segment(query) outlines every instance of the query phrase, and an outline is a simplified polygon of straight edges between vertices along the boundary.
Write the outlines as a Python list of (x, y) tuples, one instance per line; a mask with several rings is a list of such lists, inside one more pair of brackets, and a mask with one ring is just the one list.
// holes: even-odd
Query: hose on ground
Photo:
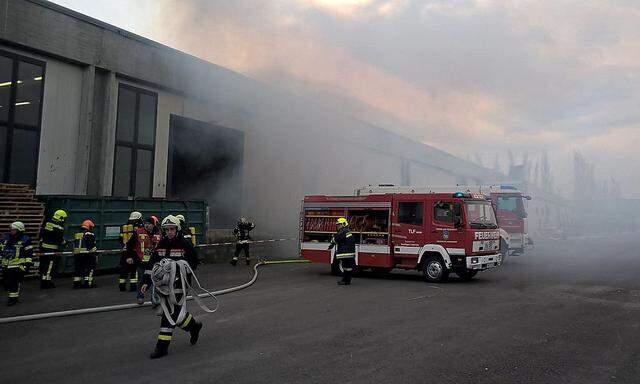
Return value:
[[(43, 313), (0, 318), (0, 324), (4, 324), (60, 317), (64, 317), (104, 312), (117, 311), (121, 310), (138, 308), (151, 306), (152, 304), (149, 300), (142, 304), (132, 303), (107, 306), (71, 310)], [(210, 295), (224, 295), (244, 289), (254, 284), (258, 276), (258, 270), (261, 266), (283, 264), (308, 263), (308, 260), (280, 260), (278, 261), (263, 261), (254, 265), (254, 274), (251, 280), (241, 285), (224, 289), (217, 291), (200, 294), (197, 296), (201, 298), (212, 296)], [(186, 299), (191, 300), (194, 298), (190, 296)]]

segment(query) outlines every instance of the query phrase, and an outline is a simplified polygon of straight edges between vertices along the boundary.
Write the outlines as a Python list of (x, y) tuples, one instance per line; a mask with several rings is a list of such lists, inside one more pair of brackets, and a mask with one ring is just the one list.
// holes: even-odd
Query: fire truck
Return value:
[(306, 196), (302, 202), (300, 222), (300, 256), (312, 262), (330, 264), (332, 273), (339, 274), (339, 264), (335, 257), (335, 251), (327, 249), (336, 230), (335, 221), (340, 217), (345, 217), (356, 240), (356, 264), (359, 270), (366, 269), (386, 273), (394, 269), (418, 270), (422, 272), (427, 282), (444, 282), (452, 272), (464, 280), (470, 280), (480, 271), (500, 266), (502, 261), (500, 250), (500, 233), (491, 201), (484, 195), (458, 191), (435, 191), (428, 188), (382, 186), (361, 188), (352, 196), (334, 196), (320, 195)]
[[(527, 216), (524, 200), (531, 200), (530, 196), (526, 195), (515, 187), (510, 185), (501, 185), (499, 186), (479, 187), (478, 193), (489, 193), (492, 202), (496, 210), (497, 219), (501, 232), (501, 238), (505, 239), (509, 255), (520, 255), (524, 254), (528, 241), (525, 225), (525, 220)], [(503, 256), (508, 255), (504, 250)]]

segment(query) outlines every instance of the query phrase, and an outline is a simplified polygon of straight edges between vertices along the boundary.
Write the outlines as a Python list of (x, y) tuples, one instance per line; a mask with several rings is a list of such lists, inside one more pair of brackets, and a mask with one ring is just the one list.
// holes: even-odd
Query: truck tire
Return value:
[(469, 281), (473, 279), (477, 274), (478, 270), (473, 270), (466, 269), (457, 271), (456, 270), (456, 274), (461, 280), (465, 281)]
[(426, 281), (431, 283), (435, 283), (444, 282), (448, 280), (449, 273), (443, 261), (440, 257), (436, 256), (429, 256), (424, 262), (422, 266), (423, 274)]

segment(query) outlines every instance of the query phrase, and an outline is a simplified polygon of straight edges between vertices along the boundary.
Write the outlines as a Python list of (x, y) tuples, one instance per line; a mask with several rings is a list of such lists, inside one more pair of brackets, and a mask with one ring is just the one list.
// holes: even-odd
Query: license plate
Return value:
[(474, 241), (473, 244), (473, 251), (476, 252), (497, 251), (499, 247), (499, 244), (497, 240), (485, 240), (483, 241)]

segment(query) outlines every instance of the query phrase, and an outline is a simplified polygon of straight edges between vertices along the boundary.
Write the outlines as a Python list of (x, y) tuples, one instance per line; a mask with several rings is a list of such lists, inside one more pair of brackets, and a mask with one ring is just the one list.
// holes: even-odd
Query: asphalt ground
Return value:
[[(587, 239), (540, 242), (526, 256), (510, 258), (501, 269), (480, 273), (471, 283), (452, 278), (448, 284), (426, 284), (417, 272), (397, 272), (387, 275), (364, 273), (348, 287), (337, 286), (325, 265), (277, 265), (262, 267), (256, 284), (245, 290), (220, 297), (220, 311), (205, 316), (192, 302), (189, 306), (205, 326), (198, 345), (190, 347), (187, 334), (177, 329), (168, 356), (159, 360), (149, 360), (160, 320), (147, 308), (0, 325), (0, 382), (7, 383), (175, 383), (493, 383), (640, 383), (640, 280), (640, 252), (638, 235), (611, 239)], [(39, 291), (34, 281), (27, 283), (22, 303), (12, 308), (0, 307), (0, 317), (134, 301), (133, 293), (117, 293), (113, 276), (101, 276), (96, 289), (72, 291), (69, 280), (60, 280), (55, 290)], [(204, 286), (213, 290), (243, 283), (253, 275), (247, 267), (218, 264), (204, 266), (198, 271)]]

